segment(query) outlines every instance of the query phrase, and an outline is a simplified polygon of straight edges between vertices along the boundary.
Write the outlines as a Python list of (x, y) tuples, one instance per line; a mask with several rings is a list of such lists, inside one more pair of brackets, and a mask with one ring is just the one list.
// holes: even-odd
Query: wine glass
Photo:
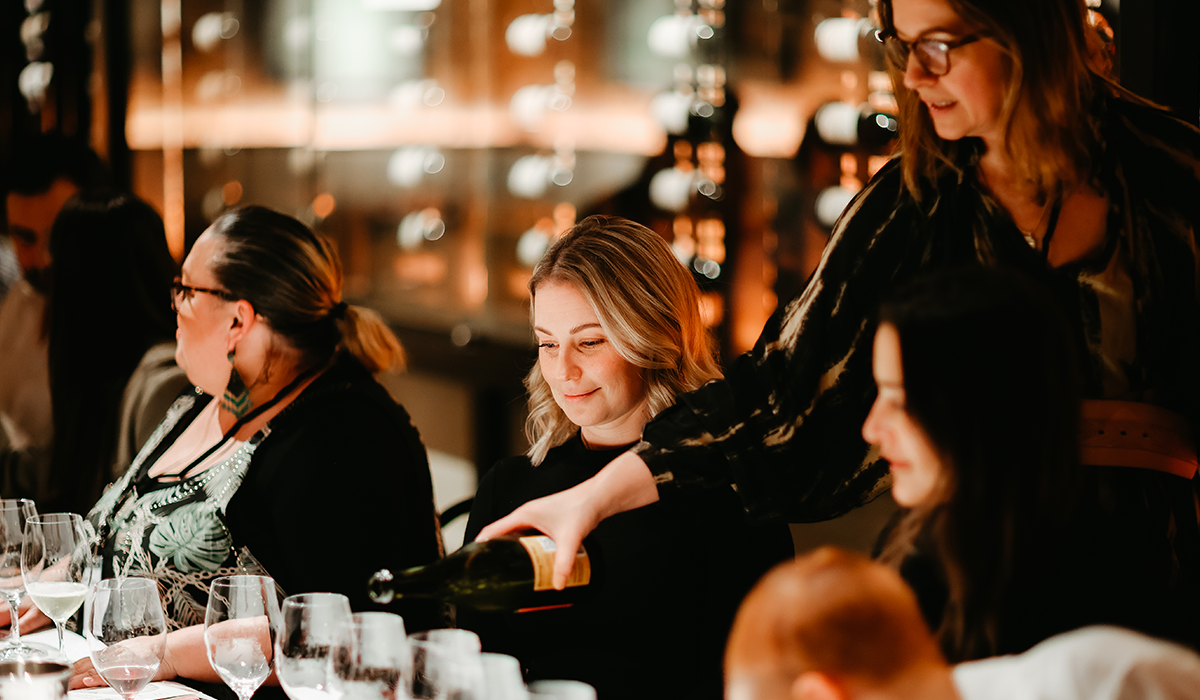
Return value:
[(35, 647), (21, 641), (19, 623), (19, 605), (25, 593), (25, 585), (21, 570), (21, 551), (24, 540), (25, 524), (28, 518), (37, 514), (34, 502), (28, 499), (1, 499), (0, 504), (0, 592), (8, 603), (10, 611), (11, 631), (6, 646), (0, 653), (0, 660), (26, 659), (48, 654), (52, 651), (47, 647)]
[(401, 682), (407, 677), (411, 659), (402, 618), (396, 614), (384, 612), (357, 613), (351, 617), (348, 637), (345, 644), (335, 656), (335, 673), (343, 700), (403, 700), (404, 694), (398, 694)]
[(221, 678), (235, 693), (240, 700), (248, 700), (270, 673), (274, 642), (280, 625), (280, 613), (273, 579), (265, 576), (237, 575), (215, 579), (210, 589), (206, 614), (204, 636), (209, 662)]
[(540, 680), (529, 684), (529, 691), (535, 700), (596, 700), (597, 694), (594, 688), (589, 684), (572, 680)]
[(52, 513), (31, 516), (26, 520), (24, 541), (22, 546), (21, 569), (27, 592), (39, 609), (54, 621), (58, 634), (58, 654), (62, 657), (64, 624), (78, 609), (87, 595), (88, 588), (84, 581), (91, 563), (91, 552), (83, 527), (81, 515), (71, 513)]
[(91, 659), (96, 670), (106, 682), (126, 700), (131, 700), (153, 679), (163, 659), (166, 643), (167, 627), (156, 581), (145, 578), (130, 577), (121, 579), (107, 579), (99, 582), (95, 588), (87, 634)]
[(482, 653), (481, 658), (483, 673), (483, 682), (484, 693), (481, 700), (529, 700), (529, 693), (524, 683), (519, 662), (516, 658), (509, 655), (494, 653)]
[(481, 644), (478, 635), (467, 630), (453, 629), (437, 629), (412, 634), (408, 636), (412, 662), (412, 676), (409, 685), (410, 697), (416, 700), (475, 700), (481, 696), (483, 674), (480, 656)]
[(333, 593), (308, 593), (288, 597), (283, 601), (281, 633), (276, 641), (275, 654), (276, 671), (282, 687), (291, 700), (322, 700), (339, 697), (334, 676), (334, 658), (336, 650), (346, 645), (351, 615), (348, 597)]

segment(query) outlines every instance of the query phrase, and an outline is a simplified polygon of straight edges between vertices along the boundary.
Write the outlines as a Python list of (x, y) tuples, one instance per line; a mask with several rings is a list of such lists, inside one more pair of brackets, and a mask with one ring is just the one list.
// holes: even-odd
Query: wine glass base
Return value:
[(54, 660), (59, 661), (65, 659), (65, 655), (56, 648), (48, 645), (26, 642), (22, 640), (16, 643), (8, 642), (0, 646), (0, 661), (35, 660)]

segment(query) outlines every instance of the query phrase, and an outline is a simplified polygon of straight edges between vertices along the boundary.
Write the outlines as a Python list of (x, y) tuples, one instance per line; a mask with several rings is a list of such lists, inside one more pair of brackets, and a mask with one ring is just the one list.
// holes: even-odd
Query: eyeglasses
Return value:
[(195, 293), (207, 293), (218, 297), (227, 301), (237, 301), (238, 297), (224, 290), (209, 288), (196, 287), (183, 284), (180, 278), (176, 278), (173, 282), (172, 287), (171, 302), (172, 310), (177, 312), (179, 305), (185, 301), (190, 301)]
[(938, 77), (946, 75), (950, 71), (949, 53), (952, 49), (978, 41), (983, 37), (978, 34), (969, 34), (954, 40), (920, 39), (910, 42), (901, 40), (893, 34), (877, 30), (876, 39), (884, 43), (886, 57), (900, 70), (906, 70), (910, 54), (914, 54), (919, 65), (930, 75)]

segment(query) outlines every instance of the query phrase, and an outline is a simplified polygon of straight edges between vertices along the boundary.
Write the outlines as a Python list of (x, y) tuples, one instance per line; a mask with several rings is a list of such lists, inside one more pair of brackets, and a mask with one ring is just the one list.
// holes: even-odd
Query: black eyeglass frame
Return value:
[(178, 311), (179, 298), (186, 292), (189, 300), (194, 293), (204, 293), (213, 295), (226, 301), (238, 301), (239, 297), (227, 291), (219, 289), (211, 288), (197, 287), (183, 284), (181, 278), (177, 278), (172, 282), (171, 293), (171, 305), (173, 311)]
[(935, 77), (941, 77), (949, 73), (951, 69), (949, 53), (953, 49), (984, 39), (984, 34), (974, 33), (965, 35), (956, 39), (946, 40), (924, 38), (915, 40), (910, 42), (899, 39), (893, 31), (876, 30), (875, 35), (876, 39), (888, 49), (889, 57), (899, 69), (906, 70), (909, 57), (913, 54), (913, 49), (919, 45), (923, 44), (935, 47), (946, 56), (945, 65), (945, 70), (940, 72), (934, 71), (922, 58), (922, 52), (916, 52), (917, 62), (926, 72)]

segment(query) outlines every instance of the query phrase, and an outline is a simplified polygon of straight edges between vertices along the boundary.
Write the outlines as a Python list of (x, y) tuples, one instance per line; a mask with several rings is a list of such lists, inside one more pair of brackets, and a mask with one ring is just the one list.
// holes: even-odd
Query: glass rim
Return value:
[(213, 579), (210, 585), (210, 589), (220, 586), (237, 587), (242, 587), (247, 584), (252, 580), (259, 585), (265, 582), (270, 582), (272, 590), (275, 583), (272, 577), (263, 575), (245, 574), (237, 574), (235, 575), (223, 576)]
[(119, 590), (125, 586), (129, 586), (133, 589), (147, 587), (147, 584), (157, 591), (158, 587), (158, 581), (149, 577), (135, 576), (127, 576), (125, 577), (113, 577), (105, 578), (95, 583), (94, 586), (97, 591), (102, 589), (109, 590)]
[(302, 607), (309, 607), (326, 604), (330, 601), (344, 601), (349, 607), (349, 598), (343, 594), (332, 592), (308, 592), (298, 594), (290, 595), (283, 599), (281, 606)]
[(76, 513), (60, 512), (44, 513), (39, 513), (31, 516), (27, 519), (27, 523), (52, 524), (54, 523), (82, 521), (82, 516)]

